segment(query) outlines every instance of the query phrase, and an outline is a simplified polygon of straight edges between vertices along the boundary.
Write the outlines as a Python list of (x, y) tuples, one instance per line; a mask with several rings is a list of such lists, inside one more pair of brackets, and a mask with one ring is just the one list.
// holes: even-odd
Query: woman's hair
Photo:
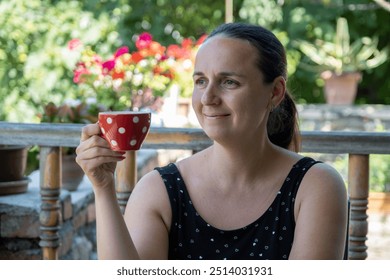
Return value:
[[(258, 50), (258, 57), (257, 66), (264, 76), (264, 83), (272, 83), (276, 77), (282, 76), (287, 82), (287, 61), (284, 47), (274, 34), (270, 31), (260, 26), (243, 23), (228, 23), (218, 26), (208, 37), (208, 39), (217, 35), (222, 35), (225, 37), (246, 40)], [(293, 150), (298, 152), (300, 148), (300, 141), (298, 123), (298, 115), (296, 107), (292, 97), (286, 89), (284, 98), (278, 107), (274, 108), (269, 115), (267, 126), (268, 136), (271, 142), (283, 148)]]

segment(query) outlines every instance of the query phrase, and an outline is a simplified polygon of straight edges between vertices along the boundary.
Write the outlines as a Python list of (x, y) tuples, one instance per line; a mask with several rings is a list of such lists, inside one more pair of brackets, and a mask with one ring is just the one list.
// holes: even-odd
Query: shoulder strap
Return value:
[(292, 181), (293, 181), (292, 192), (293, 197), (295, 198), (302, 180), (308, 170), (314, 165), (318, 163), (321, 163), (321, 161), (317, 161), (309, 157), (304, 157), (295, 164), (290, 174), (294, 175), (293, 176)]
[(163, 167), (157, 167), (155, 168), (159, 173), (163, 181), (167, 191), (170, 202), (172, 214), (172, 225), (178, 221), (180, 208), (179, 207), (182, 197), (180, 191), (180, 185), (178, 184), (181, 179), (180, 173), (177, 167), (173, 162)]

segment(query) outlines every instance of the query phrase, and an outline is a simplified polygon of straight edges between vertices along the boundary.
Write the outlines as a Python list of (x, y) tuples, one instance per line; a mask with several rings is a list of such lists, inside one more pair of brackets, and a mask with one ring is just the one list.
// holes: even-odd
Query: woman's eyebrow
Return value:
[(229, 72), (223, 72), (219, 73), (219, 75), (224, 76), (231, 76), (244, 77), (244, 75), (238, 73), (233, 71)]
[[(244, 77), (244, 75), (238, 73), (233, 71), (229, 72), (221, 72), (217, 74), (220, 76), (231, 76)], [(204, 73), (200, 71), (197, 71), (193, 73), (193, 76), (200, 76), (204, 75)]]
[(197, 71), (198, 72), (195, 72), (194, 71), (193, 76), (200, 76), (204, 75), (203, 72)]

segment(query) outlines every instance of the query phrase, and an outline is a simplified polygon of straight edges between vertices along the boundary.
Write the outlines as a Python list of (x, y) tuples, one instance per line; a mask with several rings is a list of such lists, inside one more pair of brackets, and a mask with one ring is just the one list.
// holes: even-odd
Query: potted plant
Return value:
[[(98, 112), (104, 109), (94, 102), (90, 103), (77, 101), (73, 101), (57, 106), (52, 102), (48, 103), (44, 108), (44, 113), (40, 116), (41, 122), (56, 123), (92, 123), (97, 121)], [(71, 191), (76, 190), (83, 179), (84, 173), (75, 160), (76, 156), (75, 152), (75, 148), (66, 147), (62, 147), (62, 188)]]
[(27, 161), (27, 155), (28, 147), (24, 146), (10, 145), (0, 145), (0, 186), (0, 195), (6, 195), (11, 194), (22, 193), (26, 191), (30, 180), (26, 177), (24, 177), (26, 169)]
[[(68, 44), (68, 49), (74, 53), (73, 57), (79, 57), (73, 72), (73, 81), (77, 84), (80, 96), (87, 97), (93, 97), (110, 110), (150, 110), (152, 114), (152, 124), (157, 123), (154, 118), (159, 119), (157, 114), (164, 104), (166, 97), (170, 97), (169, 101), (177, 101), (178, 93), (182, 96), (189, 96), (192, 92), (192, 77), (194, 56), (201, 43), (206, 39), (206, 35), (201, 36), (197, 41), (190, 38), (184, 38), (180, 44), (172, 44), (165, 46), (154, 40), (151, 34), (145, 32), (136, 36), (135, 49), (131, 50), (126, 46), (120, 46), (109, 58), (104, 58), (93, 50), (92, 46), (84, 45), (80, 39), (72, 39)], [(170, 110), (173, 105), (169, 104)]]
[[(90, 96), (96, 98), (97, 102), (104, 105), (110, 110), (141, 110), (148, 107), (153, 107), (156, 102), (160, 103), (159, 97), (164, 96), (174, 79), (174, 73), (172, 65), (175, 61), (166, 54), (166, 47), (153, 40), (151, 34), (145, 32), (139, 35), (135, 43), (137, 49), (131, 52), (127, 46), (122, 46), (115, 51), (112, 56), (104, 59), (89, 46), (83, 46), (82, 42), (78, 39), (73, 39), (69, 44), (71, 50), (80, 52), (80, 58), (75, 67), (73, 80), (78, 86), (79, 90), (83, 96)], [(144, 94), (148, 94), (147, 98)]]
[(348, 25), (346, 18), (340, 17), (337, 21), (336, 33), (333, 41), (316, 40), (314, 44), (306, 41), (298, 40), (296, 43), (301, 52), (318, 66), (301, 64), (308, 69), (321, 72), (321, 77), (325, 82), (324, 92), (327, 103), (332, 104), (353, 104), (356, 96), (357, 86), (362, 77), (362, 71), (375, 68), (385, 62), (388, 57), (388, 47), (378, 51), (378, 38), (362, 37), (351, 43)]

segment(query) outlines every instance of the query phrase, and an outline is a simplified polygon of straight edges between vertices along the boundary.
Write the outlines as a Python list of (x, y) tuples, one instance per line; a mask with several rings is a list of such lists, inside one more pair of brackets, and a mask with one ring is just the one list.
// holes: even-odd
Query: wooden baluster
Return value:
[(39, 245), (42, 247), (43, 259), (46, 260), (51, 260), (58, 259), (58, 249), (60, 245), (60, 239), (59, 232), (62, 221), (62, 217), (60, 209), (60, 203), (59, 199), (60, 195), (61, 175), (61, 147), (41, 147), (40, 152), (40, 187), (41, 201), (40, 224), (40, 228), (41, 232)]
[(367, 258), (367, 247), (365, 243), (367, 239), (368, 227), (367, 215), (366, 211), (368, 206), (369, 184), (369, 155), (363, 155), (349, 154), (349, 165), (348, 178), (349, 192), (351, 204), (349, 235), (349, 259), (356, 260), (356, 259), (363, 260)]
[(117, 164), (116, 173), (116, 191), (118, 203), (123, 214), (125, 210), (127, 202), (135, 185), (137, 181), (137, 174), (136, 151), (130, 151), (126, 152), (126, 157), (127, 158)]

